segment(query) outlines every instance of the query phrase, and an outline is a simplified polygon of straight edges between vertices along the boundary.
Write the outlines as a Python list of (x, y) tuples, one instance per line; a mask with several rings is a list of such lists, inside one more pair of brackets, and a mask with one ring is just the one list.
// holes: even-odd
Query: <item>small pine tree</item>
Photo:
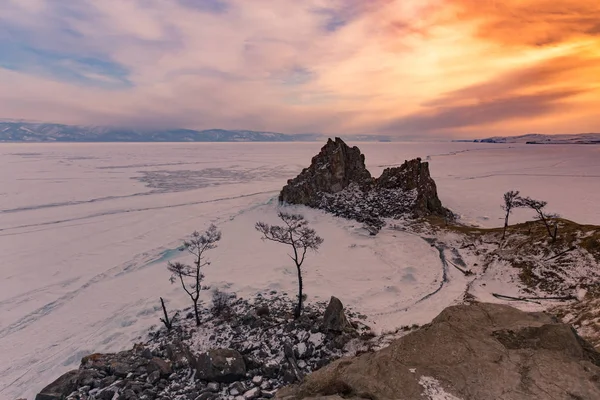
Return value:
[(221, 233), (215, 225), (212, 225), (202, 234), (196, 231), (192, 234), (191, 239), (184, 241), (183, 247), (179, 250), (186, 251), (195, 256), (193, 265), (184, 264), (180, 262), (168, 263), (167, 268), (172, 274), (170, 279), (172, 284), (179, 280), (183, 289), (191, 299), (193, 303), (196, 325), (200, 326), (200, 315), (198, 305), (201, 290), (205, 290), (209, 288), (202, 285), (204, 275), (201, 269), (211, 263), (205, 258), (205, 252), (217, 247), (217, 243), (221, 238)]
[(254, 228), (262, 234), (262, 239), (271, 241), (291, 246), (293, 251), (290, 257), (293, 260), (297, 270), (298, 282), (298, 300), (294, 315), (296, 319), (300, 317), (303, 306), (303, 293), (302, 266), (308, 249), (316, 252), (324, 240), (317, 235), (315, 230), (308, 227), (308, 223), (302, 215), (282, 212), (281, 211), (277, 214), (284, 224), (280, 226), (276, 225), (270, 225), (263, 222), (257, 222)]
[(519, 196), (520, 191), (509, 191), (504, 194), (504, 204), (502, 208), (505, 212), (505, 220), (502, 238), (504, 241), (509, 222), (509, 217), (512, 212), (514, 208), (522, 207), (522, 200)]

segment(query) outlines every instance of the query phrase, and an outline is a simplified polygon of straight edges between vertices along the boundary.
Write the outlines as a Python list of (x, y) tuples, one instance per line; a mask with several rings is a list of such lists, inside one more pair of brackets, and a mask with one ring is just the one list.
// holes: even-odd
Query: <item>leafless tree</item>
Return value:
[(190, 265), (179, 262), (168, 263), (167, 268), (172, 274), (170, 279), (172, 283), (179, 281), (183, 289), (188, 295), (192, 301), (194, 308), (195, 317), (197, 326), (200, 326), (200, 320), (198, 304), (201, 290), (205, 290), (209, 288), (202, 285), (204, 275), (201, 269), (211, 263), (206, 259), (205, 252), (217, 247), (217, 243), (221, 238), (221, 233), (215, 225), (211, 224), (209, 228), (202, 234), (196, 231), (194, 232), (189, 240), (184, 241), (181, 251), (187, 251), (194, 256), (194, 264)]
[(173, 323), (177, 317), (178, 316), (178, 312), (175, 313), (172, 318), (169, 318), (165, 304), (165, 303), (162, 297), (160, 297), (161, 304), (163, 312), (164, 318), (160, 318), (160, 322), (161, 320), (169, 332), (172, 329)]
[(309, 227), (308, 223), (302, 215), (298, 214), (288, 213), (279, 211), (278, 216), (283, 221), (284, 225), (270, 225), (263, 222), (257, 222), (255, 228), (263, 235), (262, 239), (271, 241), (291, 246), (293, 251), (289, 256), (294, 262), (297, 270), (298, 282), (298, 302), (294, 314), (295, 318), (299, 318), (301, 314), (303, 305), (303, 291), (302, 268), (301, 268), (308, 250), (317, 251), (320, 246), (323, 242), (323, 239), (317, 235), (315, 230)]
[(512, 212), (514, 208), (522, 207), (522, 200), (519, 196), (520, 191), (514, 191), (510, 190), (504, 194), (504, 204), (502, 208), (505, 212), (505, 220), (502, 238), (504, 241), (509, 222), (509, 217)]
[(553, 214), (547, 213), (544, 209), (548, 202), (532, 199), (530, 197), (520, 198), (522, 208), (523, 207), (527, 207), (530, 208), (536, 212), (537, 214), (536, 218), (543, 223), (552, 242), (556, 241), (558, 228), (558, 224), (556, 222), (553, 231), (550, 225), (550, 220), (558, 218), (560, 216), (557, 214)]

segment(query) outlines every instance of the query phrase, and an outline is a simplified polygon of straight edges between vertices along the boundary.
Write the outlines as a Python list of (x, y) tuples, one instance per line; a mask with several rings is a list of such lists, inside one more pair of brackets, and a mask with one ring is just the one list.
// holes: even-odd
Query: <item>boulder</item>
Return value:
[(324, 331), (329, 332), (335, 332), (340, 333), (354, 329), (346, 317), (344, 313), (344, 308), (342, 302), (336, 297), (332, 296), (324, 314), (323, 323), (322, 327)]
[(341, 359), (307, 376), (302, 384), (282, 389), (277, 394), (277, 398), (293, 399), (316, 398), (356, 398), (416, 400), (431, 398), (493, 400), (566, 399), (600, 399), (600, 355), (569, 326), (555, 321), (545, 314), (523, 312), (506, 305), (476, 303), (448, 307), (429, 324), (391, 343), (389, 347), (374, 353), (368, 353), (349, 359)]
[(66, 373), (61, 376), (53, 382), (41, 390), (41, 392), (36, 395), (35, 400), (61, 400), (65, 398), (74, 391), (77, 390), (77, 382), (79, 375), (79, 370), (74, 370)]
[(196, 377), (199, 379), (214, 382), (231, 383), (245, 378), (246, 372), (246, 367), (243, 357), (238, 351), (230, 349), (215, 349), (199, 354), (196, 360)]

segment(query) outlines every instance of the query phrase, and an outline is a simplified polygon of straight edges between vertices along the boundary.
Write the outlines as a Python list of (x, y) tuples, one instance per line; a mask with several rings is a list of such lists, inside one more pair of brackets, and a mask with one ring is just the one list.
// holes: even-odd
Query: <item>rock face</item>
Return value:
[(339, 299), (333, 296), (332, 296), (324, 314), (323, 325), (323, 330), (327, 332), (342, 332), (354, 329), (347, 319), (344, 313), (343, 305)]
[(72, 392), (77, 389), (77, 383), (79, 375), (79, 371), (75, 370), (67, 373), (63, 375), (53, 382), (44, 388), (40, 393), (36, 395), (35, 400), (60, 400), (62, 399)]
[(428, 325), (393, 342), (390, 346), (376, 353), (369, 353), (350, 359), (341, 359), (308, 376), (301, 385), (284, 388), (278, 392), (277, 398), (296, 399), (354, 398), (419, 400), (426, 399), (494, 400), (563, 399), (600, 399), (600, 354), (578, 336), (570, 326), (556, 322), (547, 315), (539, 313), (526, 313), (504, 305), (476, 303), (474, 304), (448, 307)]
[(244, 378), (246, 374), (246, 366), (243, 357), (238, 351), (230, 349), (215, 349), (199, 354), (196, 363), (196, 373), (198, 378), (203, 380), (215, 382), (230, 383)]
[(429, 215), (447, 216), (452, 214), (443, 207), (437, 195), (436, 185), (430, 175), (428, 164), (419, 158), (405, 162), (401, 166), (385, 169), (380, 178), (374, 179), (366, 168), (364, 156), (357, 147), (349, 147), (340, 137), (329, 141), (313, 159), (310, 166), (306, 168), (295, 178), (290, 180), (280, 193), (279, 200), (284, 203), (305, 205), (310, 207), (323, 209), (336, 215), (366, 223), (375, 226), (382, 225), (381, 218), (396, 218), (407, 215), (419, 217)]
[(295, 179), (290, 180), (282, 190), (280, 196), (280, 201), (292, 204), (302, 204), (316, 208), (320, 207), (322, 194), (334, 194), (340, 192), (352, 183), (362, 184), (371, 182), (372, 178), (365, 165), (365, 157), (356, 146), (351, 148), (339, 138), (335, 138), (333, 142), (330, 138), (318, 155), (314, 156), (309, 167), (304, 169)]

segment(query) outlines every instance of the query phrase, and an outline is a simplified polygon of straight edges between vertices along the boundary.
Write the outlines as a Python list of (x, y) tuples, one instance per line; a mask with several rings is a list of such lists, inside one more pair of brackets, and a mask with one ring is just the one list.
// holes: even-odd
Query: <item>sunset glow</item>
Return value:
[(0, 5), (0, 118), (23, 119), (48, 122), (163, 127), (251, 129), (298, 133), (303, 132), (385, 134), (410, 137), (475, 137), (531, 133), (572, 133), (600, 131), (600, 3), (596, 0), (214, 0), (5, 0)]

